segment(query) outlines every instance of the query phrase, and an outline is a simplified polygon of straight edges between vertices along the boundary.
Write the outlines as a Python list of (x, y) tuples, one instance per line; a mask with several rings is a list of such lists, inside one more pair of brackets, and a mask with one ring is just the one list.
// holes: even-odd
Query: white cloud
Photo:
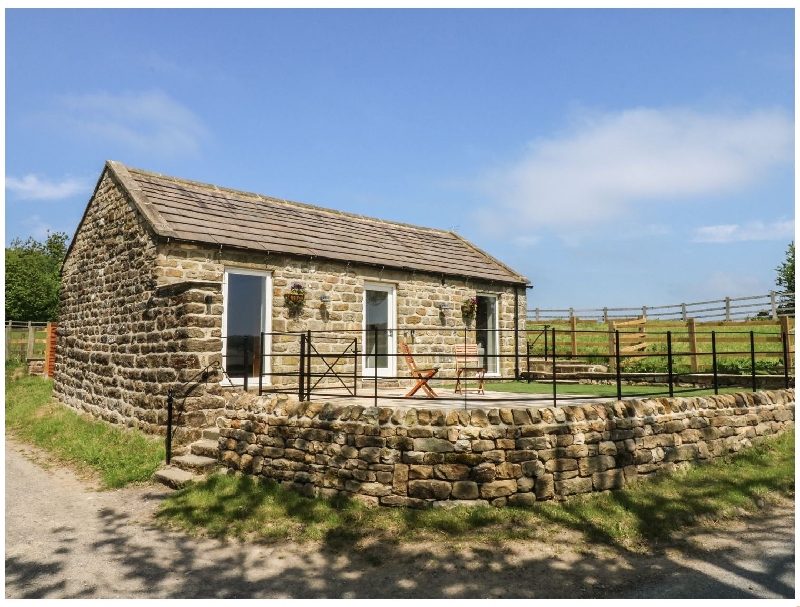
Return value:
[(61, 99), (62, 109), (67, 113), (59, 119), (64, 123), (83, 133), (91, 133), (103, 139), (118, 142), (135, 149), (146, 151), (163, 156), (197, 152), (208, 131), (202, 120), (186, 107), (159, 91), (119, 94), (118, 96), (105, 93), (66, 96)]
[(701, 227), (696, 230), (692, 241), (702, 243), (723, 243), (747, 241), (758, 241), (785, 240), (792, 239), (794, 235), (794, 220), (781, 220), (768, 224), (758, 221), (748, 223), (744, 225), (730, 224), (724, 224)]
[(744, 115), (703, 113), (686, 109), (663, 110), (640, 108), (611, 114), (585, 116), (568, 132), (560, 136), (531, 142), (527, 153), (517, 162), (488, 174), (479, 185), (498, 204), (515, 213), (515, 224), (533, 228), (553, 225), (561, 230), (611, 221), (623, 217), (637, 204), (667, 203), (698, 196), (709, 196), (730, 192), (754, 183), (774, 166), (791, 162), (793, 158), (793, 122), (790, 115), (781, 110), (752, 112)]
[(14, 193), (19, 199), (28, 200), (58, 200), (89, 191), (92, 186), (82, 181), (70, 178), (59, 182), (51, 182), (41, 179), (35, 175), (29, 174), (20, 179), (10, 176), (6, 178), (6, 189)]
[(22, 225), (28, 229), (33, 238), (37, 240), (42, 241), (46, 239), (49, 233), (54, 232), (51, 225), (43, 221), (39, 215), (33, 215), (22, 221)]
[(729, 297), (747, 297), (760, 294), (766, 294), (772, 287), (760, 277), (721, 271), (716, 271), (704, 276), (701, 281), (682, 283), (678, 297), (684, 302), (709, 301), (714, 301)]

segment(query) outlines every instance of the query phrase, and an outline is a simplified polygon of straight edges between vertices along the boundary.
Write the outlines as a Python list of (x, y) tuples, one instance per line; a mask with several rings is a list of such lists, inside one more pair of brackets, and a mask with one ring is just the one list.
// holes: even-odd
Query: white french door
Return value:
[(364, 334), (363, 338), (364, 350), (363, 363), (364, 375), (368, 377), (375, 374), (377, 365), (377, 375), (385, 377), (396, 376), (396, 347), (394, 334), (396, 327), (396, 286), (380, 283), (365, 283), (363, 324)]
[(477, 294), (477, 307), (475, 325), (479, 357), (483, 360), (484, 367), (488, 374), (499, 374), (498, 357), (498, 334), (497, 297), (493, 295), (485, 295)]
[[(229, 380), (235, 385), (242, 385), (246, 376), (250, 385), (257, 383), (259, 375), (269, 373), (269, 356), (265, 357), (261, 355), (270, 352), (271, 340), (267, 334), (262, 345), (262, 332), (269, 333), (271, 325), (271, 295), (272, 287), (271, 272), (225, 268), (223, 283), (223, 314), (222, 333), (224, 366)], [(269, 383), (269, 375), (263, 381)]]

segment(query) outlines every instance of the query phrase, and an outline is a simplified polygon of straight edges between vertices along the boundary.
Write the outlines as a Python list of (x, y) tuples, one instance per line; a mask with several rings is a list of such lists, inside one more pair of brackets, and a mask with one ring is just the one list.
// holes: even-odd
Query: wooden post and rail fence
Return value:
[(7, 321), (5, 328), (5, 360), (16, 359), (29, 365), (33, 362), (41, 361), (43, 365), (43, 372), (46, 377), (53, 377), (55, 362), (56, 336), (57, 322), (35, 322)]
[[(571, 358), (607, 356), (610, 370), (614, 370), (618, 338), (619, 342), (618, 353), (624, 357), (624, 362), (639, 360), (648, 355), (666, 352), (669, 331), (670, 347), (678, 347), (673, 352), (675, 357), (689, 358), (690, 372), (697, 373), (701, 369), (700, 360), (711, 360), (713, 348), (717, 357), (783, 358), (785, 346), (789, 369), (795, 369), (795, 323), (793, 317), (779, 316), (774, 320), (723, 321), (699, 322), (693, 318), (682, 321), (649, 320), (644, 317), (622, 320), (608, 320), (605, 324), (595, 320), (582, 321), (575, 315), (566, 320), (552, 320), (546, 324), (529, 322), (528, 336), (555, 329), (557, 355)], [(548, 357), (548, 347), (545, 340), (529, 339), (529, 342), (538, 342), (544, 356)], [(607, 332), (607, 340), (601, 336)]]

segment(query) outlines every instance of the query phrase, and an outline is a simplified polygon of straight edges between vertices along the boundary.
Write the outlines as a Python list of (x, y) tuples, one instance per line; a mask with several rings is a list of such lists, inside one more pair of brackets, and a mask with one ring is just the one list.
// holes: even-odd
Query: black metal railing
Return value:
[[(647, 384), (653, 391), (635, 390), (635, 397), (673, 396), (695, 391), (699, 384), (717, 392), (726, 385), (754, 390), (767, 381), (789, 388), (793, 382), (791, 333), (716, 331), (694, 335), (692, 339), (705, 345), (700, 349), (695, 342), (690, 352), (686, 350), (687, 338), (669, 331), (639, 333), (639, 329), (604, 331), (558, 329), (552, 326), (534, 327), (518, 332), (525, 337), (517, 351), (509, 351), (512, 330), (417, 326), (386, 329), (387, 340), (380, 339), (380, 329), (373, 327), (368, 341), (364, 330), (332, 331), (272, 332), (248, 337), (223, 353), (223, 365), (229, 380), (247, 390), (257, 379), (259, 392), (292, 392), (303, 402), (316, 395), (343, 395), (356, 399), (370, 399), (378, 405), (380, 383), (413, 379), (396, 346), (405, 340), (418, 367), (438, 366), (439, 370), (428, 382), (436, 388), (456, 383), (455, 344), (476, 345), (486, 373), (483, 379), (502, 391), (504, 383), (521, 382), (542, 384), (542, 393), (517, 393), (518, 400), (558, 403), (558, 398), (597, 399), (596, 395), (560, 394), (558, 389), (571, 382), (615, 384), (617, 400), (624, 397), (626, 385)], [(564, 376), (581, 361), (593, 368), (573, 372), (569, 380)], [(359, 383), (373, 382), (371, 393), (359, 392)], [(579, 339), (587, 340), (595, 346), (575, 346)], [(463, 399), (466, 407), (468, 389), (462, 395), (449, 397)], [(494, 398), (487, 393), (480, 401), (491, 402)], [(370, 343), (368, 352), (359, 344)], [(509, 397), (495, 398), (500, 403)], [(728, 349), (720, 350), (721, 341)]]
[(166, 460), (168, 466), (171, 462), (172, 443), (173, 435), (174, 409), (174, 404), (175, 398), (179, 396), (185, 398), (199, 385), (208, 381), (212, 374), (212, 370), (216, 370), (220, 368), (220, 363), (216, 361), (208, 365), (181, 384), (169, 389), (167, 395), (167, 427), (165, 440)]

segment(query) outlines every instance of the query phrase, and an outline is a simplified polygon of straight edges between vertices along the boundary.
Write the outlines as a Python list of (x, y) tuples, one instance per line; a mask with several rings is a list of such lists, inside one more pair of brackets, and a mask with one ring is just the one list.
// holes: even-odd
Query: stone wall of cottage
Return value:
[[(157, 265), (157, 245), (144, 220), (129, 202), (112, 175), (106, 172), (87, 211), (62, 270), (62, 285), (54, 377), (54, 396), (67, 406), (116, 424), (134, 426), (153, 433), (164, 433), (167, 416), (166, 407), (168, 390), (182, 386), (209, 362), (209, 348), (219, 350), (220, 341), (206, 339), (205, 331), (195, 326), (209, 322), (194, 316), (200, 306), (206, 312), (205, 295), (219, 291), (205, 285), (200, 288), (187, 285), (164, 286)], [(177, 438), (182, 438), (188, 428), (210, 426), (221, 412), (224, 402), (220, 386), (189, 381), (186, 388), (193, 389), (193, 397), (185, 401), (182, 391), (176, 401)], [(187, 439), (199, 434), (193, 430), (186, 435)]]
[[(328, 356), (327, 363), (331, 365), (340, 353), (348, 352), (333, 368), (348, 379), (354, 373), (351, 341), (357, 339), (358, 352), (363, 356), (363, 330), (365, 283), (378, 283), (396, 286), (396, 341), (408, 342), (418, 367), (440, 367), (437, 378), (447, 379), (455, 376), (454, 345), (464, 343), (475, 343), (474, 319), (465, 318), (461, 312), (461, 302), (476, 295), (496, 295), (499, 333), (499, 374), (505, 377), (515, 377), (514, 288), (507, 285), (350, 264), (298, 258), (266, 252), (249, 252), (177, 243), (170, 243), (159, 247), (157, 275), (160, 282), (169, 284), (190, 281), (207, 281), (220, 286), (213, 293), (213, 304), (195, 312), (184, 320), (193, 328), (205, 330), (197, 337), (207, 340), (208, 352), (220, 351), (219, 362), (224, 367), (221, 340), (223, 323), (222, 284), (225, 269), (255, 270), (272, 274), (272, 333), (292, 333), (292, 335), (272, 335), (269, 360), (264, 363), (273, 375), (271, 382), (276, 385), (295, 385), (298, 379), (279, 375), (298, 372), (300, 345), (299, 332), (311, 330), (315, 351)], [(525, 357), (525, 288), (519, 287), (517, 307), (519, 365)], [(288, 306), (285, 297), (294, 283), (301, 283), (306, 290), (305, 303), (299, 311)], [(409, 375), (406, 364), (398, 349), (396, 365), (397, 375)], [(313, 362), (312, 374), (324, 373), (327, 369), (325, 362), (316, 358)], [(359, 357), (358, 373), (363, 375), (363, 357)], [(320, 385), (342, 385), (332, 379)]]
[(794, 425), (794, 389), (702, 397), (629, 400), (605, 404), (534, 409), (446, 410), (400, 409), (293, 402), (285, 396), (259, 397), (247, 394), (233, 395), (219, 424), (220, 461), (229, 468), (278, 481), (309, 496), (343, 494), (380, 505), (420, 507), (466, 504), (528, 505), (538, 500), (562, 499), (572, 495), (618, 488), (661, 471), (737, 451), (759, 436), (774, 434)]

